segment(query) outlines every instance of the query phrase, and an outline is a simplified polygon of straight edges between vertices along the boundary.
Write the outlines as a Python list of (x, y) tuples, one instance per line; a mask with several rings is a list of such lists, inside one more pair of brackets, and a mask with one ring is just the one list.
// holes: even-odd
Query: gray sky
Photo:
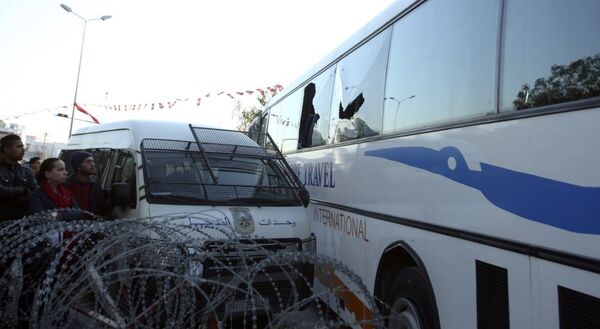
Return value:
[[(291, 82), (390, 4), (393, 0), (335, 0), (319, 1), (315, 0), (289, 1), (263, 0), (248, 1), (238, 0), (220, 1), (62, 0), (75, 11), (88, 19), (112, 14), (112, 20), (88, 22), (77, 103), (112, 105), (162, 103), (178, 98), (191, 100), (186, 103), (180, 102), (171, 112), (146, 110), (118, 112), (90, 105), (86, 108), (102, 122), (135, 117), (200, 121), (214, 121), (209, 124), (231, 123), (232, 100), (223, 95), (216, 97), (218, 91), (232, 92), (250, 90)], [(50, 140), (67, 140), (69, 120), (55, 117), (57, 107), (71, 105), (73, 100), (83, 25), (82, 20), (60, 8), (60, 1), (34, 0), (1, 0), (0, 8), (0, 119), (26, 124), (26, 133), (40, 136), (47, 132)], [(197, 107), (196, 100), (209, 92), (212, 96)], [(240, 96), (244, 102), (251, 102), (254, 96)], [(75, 128), (88, 124), (76, 122)], [(88, 119), (82, 113), (75, 118)], [(69, 108), (61, 111), (71, 114)]]

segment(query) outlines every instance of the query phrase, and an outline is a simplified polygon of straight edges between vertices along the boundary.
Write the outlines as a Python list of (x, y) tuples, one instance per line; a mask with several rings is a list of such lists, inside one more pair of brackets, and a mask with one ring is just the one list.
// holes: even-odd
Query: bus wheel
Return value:
[(414, 267), (409, 267), (400, 271), (393, 282), (386, 302), (390, 309), (388, 321), (388, 328), (401, 329), (436, 329), (435, 320), (435, 302), (430, 294), (431, 288), (418, 268)]

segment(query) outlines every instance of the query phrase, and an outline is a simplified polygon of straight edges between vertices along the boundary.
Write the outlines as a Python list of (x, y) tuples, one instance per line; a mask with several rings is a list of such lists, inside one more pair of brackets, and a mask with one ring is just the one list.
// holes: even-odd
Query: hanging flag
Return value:
[(74, 104), (78, 111), (79, 111), (89, 116), (95, 123), (100, 124), (100, 123), (95, 117), (80, 106), (76, 103), (74, 103)]
[[(121, 111), (123, 106), (123, 111), (149, 109), (154, 110), (154, 106), (158, 106), (158, 108), (163, 109), (167, 108), (172, 109), (178, 101), (186, 102), (195, 98), (197, 106), (201, 106), (202, 98), (196, 96), (192, 98), (185, 98), (166, 103), (158, 102), (154, 103), (136, 104), (106, 105), (108, 104), (90, 104), (88, 106), (96, 106), (115, 111)], [(256, 92), (260, 94), (260, 97), (266, 97), (268, 91), (269, 95), (277, 93), (285, 88), (280, 84), (275, 84), (264, 88), (258, 88), (249, 90), (235, 91), (237, 92), (222, 90), (214, 93), (210, 92), (206, 93), (204, 97), (207, 98), (211, 96), (218, 96), (225, 95), (235, 100), (237, 96), (252, 95)], [(20, 114), (20, 116), (34, 114), (37, 112), (32, 113)], [(60, 108), (68, 108), (68, 106), (60, 106)], [(82, 104), (84, 108), (89, 104), (86, 104)]]

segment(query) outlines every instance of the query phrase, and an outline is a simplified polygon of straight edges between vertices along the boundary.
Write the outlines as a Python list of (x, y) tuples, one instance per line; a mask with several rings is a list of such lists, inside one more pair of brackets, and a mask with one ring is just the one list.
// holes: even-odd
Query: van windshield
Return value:
[(153, 148), (143, 148), (142, 153), (144, 160), (146, 195), (149, 203), (176, 204), (206, 204), (295, 206), (301, 204), (294, 187), (290, 183), (284, 173), (286, 169), (277, 160), (266, 157), (243, 156), (234, 154), (202, 154), (194, 142), (170, 141), (169, 146), (180, 145), (185, 147)]

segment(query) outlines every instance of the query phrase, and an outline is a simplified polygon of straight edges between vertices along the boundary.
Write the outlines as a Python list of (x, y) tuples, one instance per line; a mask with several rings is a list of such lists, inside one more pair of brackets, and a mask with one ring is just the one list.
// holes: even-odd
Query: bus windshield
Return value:
[(274, 161), (268, 158), (217, 154), (209, 154), (205, 156), (196, 149), (187, 150), (164, 150), (152, 149), (143, 151), (148, 202), (152, 203), (183, 204), (215, 204), (238, 205), (297, 205), (301, 204), (294, 189), (286, 179), (282, 172), (282, 168)]

